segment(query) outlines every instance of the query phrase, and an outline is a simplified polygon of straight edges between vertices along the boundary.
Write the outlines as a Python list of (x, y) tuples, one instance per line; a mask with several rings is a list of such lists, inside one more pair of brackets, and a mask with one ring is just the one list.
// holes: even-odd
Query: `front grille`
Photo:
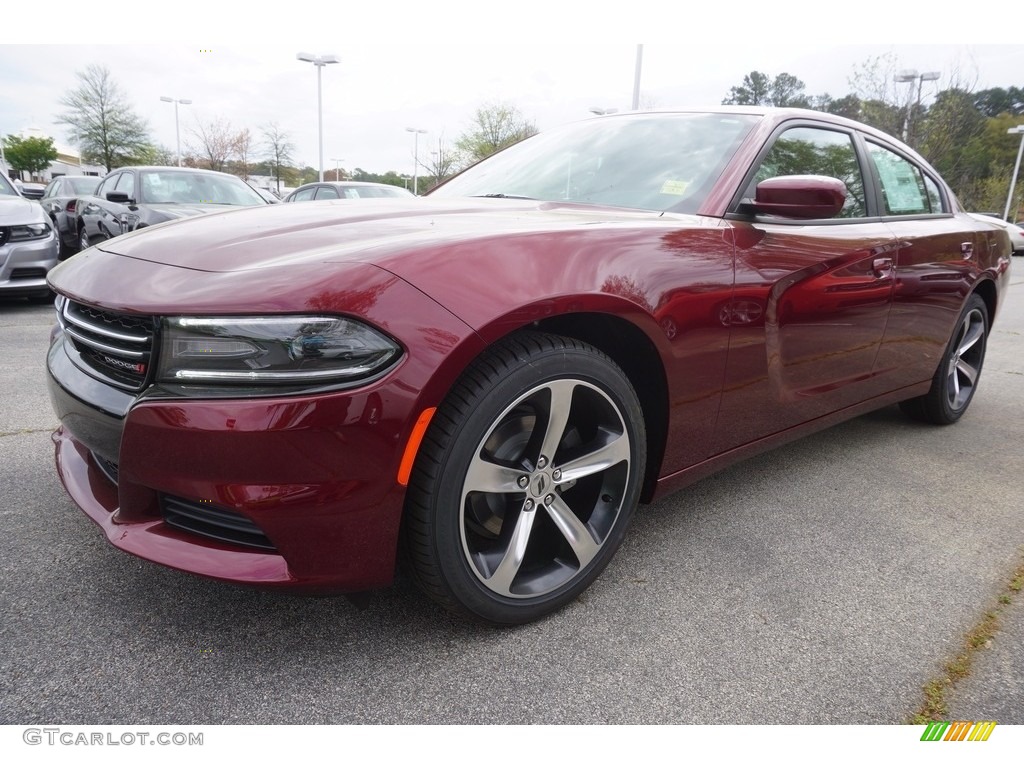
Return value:
[(0, 227), (0, 246), (3, 246), (7, 241), (9, 237), (10, 231), (9, 227)]
[(165, 522), (172, 527), (210, 538), (242, 546), (271, 551), (277, 550), (258, 526), (247, 518), (235, 512), (204, 503), (161, 494), (160, 505)]
[(124, 389), (135, 391), (141, 390), (149, 375), (153, 356), (157, 325), (155, 318), (111, 313), (68, 300), (61, 302), (58, 321), (78, 352), (83, 362), (99, 374), (101, 378)]

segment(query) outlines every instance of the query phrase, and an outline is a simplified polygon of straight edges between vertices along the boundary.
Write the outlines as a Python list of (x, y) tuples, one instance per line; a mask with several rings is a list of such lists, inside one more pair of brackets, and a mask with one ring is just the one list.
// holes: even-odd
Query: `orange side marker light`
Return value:
[(420, 415), (409, 437), (400, 465), (397, 478), (398, 483), (403, 486), (407, 486), (411, 472), (419, 447), (436, 409), (434, 406), (424, 410)]

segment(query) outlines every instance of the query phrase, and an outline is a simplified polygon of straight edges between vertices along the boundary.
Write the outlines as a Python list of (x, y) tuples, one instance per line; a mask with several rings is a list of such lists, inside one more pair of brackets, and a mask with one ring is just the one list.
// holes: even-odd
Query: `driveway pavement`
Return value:
[[(640, 511), (621, 551), (597, 583), (566, 610), (531, 626), (502, 630), (477, 627), (450, 618), (419, 596), (404, 578), (360, 611), (343, 598), (298, 598), (243, 590), (151, 565), (114, 550), (68, 499), (54, 474), (49, 434), (56, 424), (45, 393), (43, 363), (52, 310), (0, 300), (0, 538), (4, 543), (0, 575), (0, 723), (173, 724), (230, 723), (901, 723), (922, 704), (922, 685), (940, 673), (1021, 561), (1024, 533), (1024, 260), (1017, 259), (1013, 289), (990, 342), (983, 380), (969, 414), (954, 427), (937, 428), (909, 422), (894, 407), (878, 411), (743, 463)], [(972, 675), (951, 693), (952, 717), (1024, 723), (1024, 621), (1018, 598), (991, 650), (979, 654)]]

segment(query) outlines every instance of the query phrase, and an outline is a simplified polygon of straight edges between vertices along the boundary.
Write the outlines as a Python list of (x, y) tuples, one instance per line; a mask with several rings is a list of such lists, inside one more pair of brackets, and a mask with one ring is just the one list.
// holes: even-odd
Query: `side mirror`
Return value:
[(131, 199), (127, 193), (120, 191), (111, 191), (106, 193), (106, 199), (111, 202), (122, 204), (127, 204), (131, 202)]
[(831, 177), (811, 175), (781, 176), (768, 179), (757, 184), (753, 208), (758, 213), (800, 219), (819, 219), (832, 218), (842, 210), (847, 194), (847, 189), (842, 181)]

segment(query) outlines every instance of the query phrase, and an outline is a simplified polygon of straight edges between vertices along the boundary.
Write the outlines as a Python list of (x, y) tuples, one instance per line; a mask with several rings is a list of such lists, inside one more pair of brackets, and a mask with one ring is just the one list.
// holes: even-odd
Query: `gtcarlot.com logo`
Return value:
[(28, 728), (23, 733), (23, 742), (29, 745), (98, 746), (202, 746), (204, 733), (126, 731), (122, 732), (100, 731), (86, 731), (58, 728)]
[(987, 741), (997, 723), (993, 721), (954, 721), (950, 722), (930, 721), (921, 737), (920, 741)]

